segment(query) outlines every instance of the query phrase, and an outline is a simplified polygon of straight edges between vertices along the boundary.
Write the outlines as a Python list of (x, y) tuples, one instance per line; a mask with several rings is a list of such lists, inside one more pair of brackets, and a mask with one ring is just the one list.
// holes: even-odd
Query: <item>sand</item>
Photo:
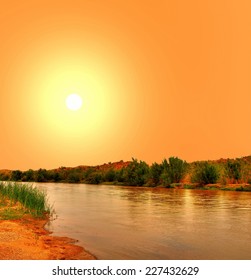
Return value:
[(49, 236), (50, 233), (44, 229), (47, 219), (35, 219), (31, 217), (26, 217), (19, 220), (0, 220), (0, 260), (93, 260), (97, 258), (88, 252), (83, 247), (73, 244), (77, 241), (67, 237), (59, 237)]

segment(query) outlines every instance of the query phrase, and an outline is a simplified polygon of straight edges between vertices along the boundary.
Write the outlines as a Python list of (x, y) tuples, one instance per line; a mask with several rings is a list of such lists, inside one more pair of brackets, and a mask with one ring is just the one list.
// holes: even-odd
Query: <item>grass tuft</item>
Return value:
[(1, 210), (0, 213), (0, 220), (16, 220), (22, 218), (25, 213), (26, 212), (22, 209), (4, 208), (6, 209)]
[(19, 202), (29, 213), (36, 217), (41, 217), (45, 215), (45, 214), (49, 214), (51, 210), (49, 206), (47, 201), (47, 197), (45, 192), (31, 185), (18, 183), (14, 182), (0, 182), (0, 193), (2, 197), (9, 199), (11, 203), (15, 203)]

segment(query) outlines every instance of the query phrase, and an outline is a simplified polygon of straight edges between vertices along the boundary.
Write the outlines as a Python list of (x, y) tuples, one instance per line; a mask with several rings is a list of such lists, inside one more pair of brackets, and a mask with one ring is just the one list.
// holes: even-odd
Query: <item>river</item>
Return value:
[(69, 184), (55, 183), (33, 183), (39, 187), (47, 191), (49, 201), (53, 206), (56, 212), (56, 219), (51, 221), (47, 226), (48, 230), (53, 231), (53, 235), (60, 236), (66, 236), (80, 240), (77, 244), (84, 247), (99, 259), (223, 259), (251, 259), (251, 193), (243, 192), (194, 190), (111, 186), (103, 185)]

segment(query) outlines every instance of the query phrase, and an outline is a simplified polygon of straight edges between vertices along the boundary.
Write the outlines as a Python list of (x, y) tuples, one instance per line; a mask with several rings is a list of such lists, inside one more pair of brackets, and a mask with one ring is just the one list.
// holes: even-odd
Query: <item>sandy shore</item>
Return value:
[(48, 220), (35, 219), (30, 217), (26, 217), (19, 220), (0, 220), (0, 260), (92, 260), (97, 259), (82, 247), (74, 244), (77, 241), (66, 237), (58, 237), (50, 236), (48, 231), (43, 228)]

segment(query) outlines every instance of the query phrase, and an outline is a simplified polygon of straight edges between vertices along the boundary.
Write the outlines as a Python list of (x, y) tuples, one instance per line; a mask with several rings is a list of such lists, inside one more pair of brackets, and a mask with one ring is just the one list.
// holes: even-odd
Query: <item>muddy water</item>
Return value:
[(237, 192), (185, 190), (159, 189), (128, 187), (104, 186), (100, 185), (37, 183), (35, 184), (47, 190), (49, 201), (53, 203), (58, 217), (48, 225), (48, 229), (53, 231), (53, 235), (66, 236), (78, 239), (81, 245), (101, 259), (251, 259), (251, 193)]

